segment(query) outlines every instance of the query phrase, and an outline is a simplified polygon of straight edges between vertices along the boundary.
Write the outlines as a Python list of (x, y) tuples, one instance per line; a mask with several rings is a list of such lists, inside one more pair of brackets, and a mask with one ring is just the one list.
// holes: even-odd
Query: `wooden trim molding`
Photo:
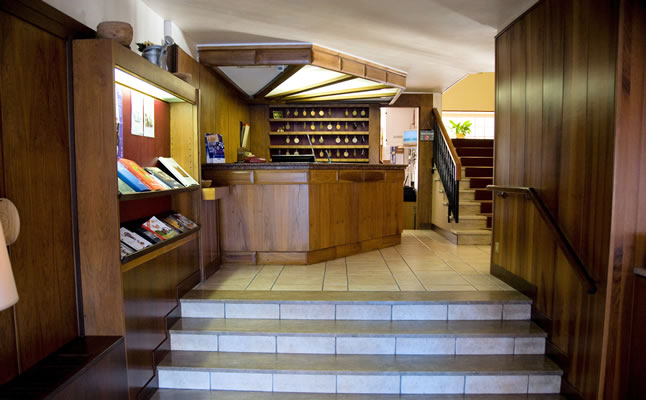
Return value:
[[(313, 44), (300, 44), (296, 45), (221, 46), (203, 46), (198, 48), (198, 58), (201, 63), (210, 67), (229, 66), (278, 65), (313, 65), (339, 72), (355, 77), (360, 77), (393, 87), (405, 89), (407, 73), (389, 67)], [(261, 97), (264, 91), (268, 92), (272, 90), (265, 87), (255, 97)]]
[(249, 264), (263, 264), (308, 265), (365, 252), (398, 245), (401, 243), (401, 235), (390, 236), (341, 245), (329, 248), (298, 252), (267, 252), (263, 251), (253, 252), (223, 252), (223, 261), (228, 263)]

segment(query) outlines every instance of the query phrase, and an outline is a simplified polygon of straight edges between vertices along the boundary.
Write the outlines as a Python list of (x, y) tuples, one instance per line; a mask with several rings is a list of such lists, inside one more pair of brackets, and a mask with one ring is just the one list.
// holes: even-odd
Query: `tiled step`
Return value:
[(491, 230), (482, 229), (474, 230), (455, 229), (450, 232), (457, 236), (457, 244), (462, 245), (491, 245), (491, 237), (492, 233)]
[(459, 157), (470, 156), (476, 156), (493, 157), (494, 153), (493, 147), (456, 147), (456, 150)]
[(530, 320), (531, 300), (520, 293), (512, 291), (470, 292), (387, 292), (261, 291), (192, 290), (181, 299), (182, 316), (190, 318), (242, 318), (316, 320), (442, 320)]
[[(481, 203), (474, 201), (459, 201), (459, 208), (460, 216), (467, 215), (476, 215), (481, 212)], [(443, 205), (448, 207), (449, 202), (443, 202)]]
[(450, 224), (452, 229), (457, 230), (468, 230), (485, 229), (487, 226), (487, 217), (478, 215), (463, 215), (459, 214), (459, 222), (452, 221)]
[(171, 351), (158, 366), (159, 387), (179, 389), (241, 390), (246, 391), (386, 394), (474, 394), (501, 393), (516, 394), (537, 393), (559, 393), (562, 371), (547, 357), (540, 355), (435, 356), (379, 355), (327, 355), (242, 353)]
[(460, 160), (463, 167), (476, 166), (493, 166), (493, 157), (468, 156), (460, 156)]
[(170, 329), (172, 350), (270, 353), (333, 354), (447, 355), (486, 354), (544, 354), (546, 333), (530, 321), (396, 321), (270, 320), (183, 318)]
[(493, 148), (494, 144), (494, 139), (464, 139), (456, 138), (452, 140), (453, 144), (455, 148), (462, 147), (489, 147)]
[(286, 393), (256, 392), (229, 391), (191, 390), (173, 389), (159, 389), (150, 400), (568, 400), (565, 396), (556, 394), (510, 395), (432, 395), (406, 395), (344, 394)]

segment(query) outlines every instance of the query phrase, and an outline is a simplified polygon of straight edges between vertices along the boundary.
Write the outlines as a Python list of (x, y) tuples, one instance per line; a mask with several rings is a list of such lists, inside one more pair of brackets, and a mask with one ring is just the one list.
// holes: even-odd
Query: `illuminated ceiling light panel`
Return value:
[(294, 101), (335, 101), (340, 100), (365, 99), (376, 99), (393, 97), (397, 94), (400, 89), (396, 88), (387, 88), (385, 89), (371, 90), (367, 91), (343, 94), (332, 95), (307, 98), (300, 100), (291, 100)]
[(361, 78), (356, 78), (350, 80), (332, 84), (318, 88), (301, 92), (295, 95), (285, 97), (286, 100), (294, 98), (314, 97), (318, 96), (340, 94), (385, 88), (388, 86), (376, 82)]
[(145, 81), (118, 68), (114, 68), (115, 82), (134, 90), (166, 102), (184, 102), (184, 100), (171, 93), (164, 90)]
[(281, 73), (287, 67), (283, 65), (278, 66), (274, 65), (272, 66), (222, 66), (218, 68), (225, 74), (241, 89), (248, 95), (251, 96), (258, 92), (268, 84)]
[(345, 74), (310, 65), (306, 65), (296, 72), (288, 79), (272, 90), (266, 97), (275, 97), (310, 87), (322, 84), (326, 82), (350, 76)]

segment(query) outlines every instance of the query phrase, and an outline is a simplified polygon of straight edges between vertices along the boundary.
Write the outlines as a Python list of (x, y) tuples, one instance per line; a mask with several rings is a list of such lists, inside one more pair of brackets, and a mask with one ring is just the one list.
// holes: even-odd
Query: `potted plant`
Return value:
[(455, 123), (454, 121), (450, 120), (451, 126), (452, 124), (451, 129), (453, 129), (455, 133), (457, 138), (465, 138), (466, 135), (471, 133), (471, 127), (472, 123), (468, 120), (461, 123)]

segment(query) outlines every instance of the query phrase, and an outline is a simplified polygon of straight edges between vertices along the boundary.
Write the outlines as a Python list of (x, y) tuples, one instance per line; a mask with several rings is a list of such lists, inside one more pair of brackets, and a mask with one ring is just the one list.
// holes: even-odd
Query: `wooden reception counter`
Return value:
[(220, 240), (223, 262), (233, 262), (267, 264), (310, 264), (358, 253), (399, 244), (403, 225), (403, 183), (405, 166), (361, 164), (290, 163), (286, 164), (205, 164), (202, 168), (202, 179), (212, 180), (212, 186), (230, 186), (229, 194), (219, 201)]

